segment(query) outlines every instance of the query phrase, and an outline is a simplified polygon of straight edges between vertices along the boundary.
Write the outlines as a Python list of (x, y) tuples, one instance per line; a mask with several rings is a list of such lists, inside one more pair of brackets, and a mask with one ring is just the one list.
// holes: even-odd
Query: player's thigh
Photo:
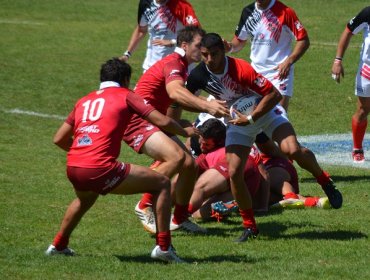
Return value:
[(170, 180), (165, 176), (146, 167), (137, 165), (131, 164), (131, 168), (129, 173), (125, 179), (121, 183), (118, 187), (111, 191), (112, 194), (132, 194), (148, 192), (157, 192), (163, 189), (167, 189), (169, 192), (170, 186)]
[(297, 140), (295, 132), (293, 126), (289, 123), (284, 123), (275, 129), (272, 135), (272, 139), (277, 142), (280, 148), (283, 152), (284, 153), (288, 155), (297, 152), (300, 148), (300, 146)]
[(228, 180), (219, 172), (215, 169), (211, 168), (213, 169), (208, 169), (208, 170), (201, 174), (196, 183), (194, 189), (202, 189), (202, 190), (207, 198), (217, 193), (225, 192), (229, 189)]
[(250, 147), (239, 145), (231, 145), (226, 147), (226, 155), (228, 163), (230, 177), (233, 177), (236, 173), (240, 176), (244, 176), (244, 168), (250, 151)]
[(167, 161), (171, 161), (180, 159), (184, 157), (184, 152), (179, 145), (177, 145), (174, 141), (161, 131), (159, 131), (152, 134), (147, 140), (142, 147), (141, 151), (147, 155), (157, 160), (163, 161), (163, 162)]
[(280, 193), (282, 189), (284, 182), (289, 182), (291, 179), (289, 172), (283, 168), (279, 167), (273, 167), (268, 169), (270, 180), (270, 187), (272, 191)]

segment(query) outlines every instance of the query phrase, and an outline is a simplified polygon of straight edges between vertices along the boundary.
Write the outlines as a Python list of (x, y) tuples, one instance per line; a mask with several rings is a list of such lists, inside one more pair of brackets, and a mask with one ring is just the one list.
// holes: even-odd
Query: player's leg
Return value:
[(367, 118), (370, 111), (370, 97), (364, 97), (358, 96), (357, 107), (355, 112), (352, 118), (352, 128), (353, 146), (353, 150), (352, 155), (354, 163), (361, 163), (365, 161), (363, 149), (363, 142), (367, 127), (368, 122)]
[(237, 242), (243, 242), (249, 239), (257, 236), (258, 232), (252, 208), (252, 199), (244, 179), (244, 168), (250, 151), (250, 147), (239, 145), (228, 145), (226, 148), (226, 154), (229, 165), (228, 170), (229, 168), (230, 183), (231, 191), (233, 195), (239, 206), (239, 210), (243, 220), (243, 225), (244, 229), (243, 233), (239, 239), (235, 240)]
[(288, 122), (282, 124), (275, 128), (272, 134), (272, 139), (278, 143), (282, 152), (286, 154), (289, 158), (296, 161), (299, 166), (308, 171), (313, 175), (321, 186), (328, 197), (331, 204), (334, 208), (340, 208), (342, 205), (342, 196), (340, 192), (336, 189), (330, 176), (327, 172), (323, 171), (319, 165), (313, 152), (304, 152), (306, 148), (302, 148), (298, 142), (295, 132), (292, 125)]

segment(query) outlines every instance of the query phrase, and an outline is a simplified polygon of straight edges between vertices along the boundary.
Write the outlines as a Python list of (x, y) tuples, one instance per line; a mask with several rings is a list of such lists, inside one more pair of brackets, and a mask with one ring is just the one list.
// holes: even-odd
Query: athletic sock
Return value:
[(251, 228), (255, 231), (257, 230), (256, 221), (255, 223), (254, 213), (252, 208), (245, 210), (239, 209), (239, 211), (243, 220), (243, 226), (246, 228)]
[(53, 241), (53, 244), (59, 252), (60, 251), (64, 249), (67, 248), (69, 241), (69, 236), (64, 236), (59, 232), (58, 232), (55, 237)]
[(170, 231), (167, 231), (163, 232), (158, 232), (156, 235), (156, 244), (159, 245), (159, 246), (162, 251), (168, 251), (169, 247), (171, 244), (171, 233)]
[(362, 150), (363, 146), (362, 147), (364, 136), (366, 131), (367, 125), (367, 120), (365, 119), (364, 121), (358, 122), (352, 118), (352, 129), (353, 145), (353, 149), (356, 150)]
[(314, 207), (316, 206), (318, 201), (319, 201), (319, 197), (306, 197), (305, 201), (304, 202), (305, 207)]
[(182, 205), (176, 204), (175, 207), (173, 221), (172, 219), (173, 223), (174, 223), (178, 225), (184, 222), (184, 221), (188, 219), (189, 215), (188, 210), (188, 204), (186, 205)]
[(195, 209), (193, 205), (189, 203), (188, 208), (188, 212), (189, 214), (193, 214), (197, 209)]
[(284, 199), (288, 199), (292, 198), (295, 199), (299, 199), (299, 196), (296, 194), (292, 192), (288, 193), (283, 196)]
[(324, 171), (322, 171), (322, 174), (320, 176), (316, 177), (317, 182), (323, 187), (327, 185), (331, 180), (330, 178), (330, 174), (328, 172)]
[(139, 209), (141, 209), (141, 210), (145, 208), (150, 206), (150, 208), (153, 204), (153, 195), (150, 193), (144, 193), (142, 196), (142, 197), (139, 204)]

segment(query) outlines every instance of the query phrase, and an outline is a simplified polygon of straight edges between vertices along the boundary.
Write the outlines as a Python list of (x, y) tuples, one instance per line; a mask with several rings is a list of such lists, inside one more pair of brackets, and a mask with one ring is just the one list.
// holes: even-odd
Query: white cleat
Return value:
[(140, 209), (139, 206), (140, 200), (135, 207), (135, 212), (138, 217), (140, 220), (145, 230), (151, 233), (151, 234), (155, 234), (156, 232), (155, 216), (153, 210), (153, 208), (148, 206), (144, 209)]
[(75, 254), (74, 250), (73, 250), (69, 248), (68, 247), (62, 250), (58, 251), (54, 245), (50, 245), (46, 251), (45, 250), (45, 255), (50, 256), (57, 255), (74, 256)]
[(172, 244), (169, 248), (168, 251), (163, 251), (161, 250), (159, 245), (157, 245), (153, 250), (151, 253), (151, 258), (169, 263), (186, 263), (185, 261), (178, 257), (175, 250), (172, 246)]
[(207, 233), (207, 231), (206, 229), (201, 227), (197, 224), (192, 222), (188, 219), (183, 222), (184, 223), (179, 224), (175, 224), (171, 218), (170, 229), (172, 231), (182, 229), (185, 231), (193, 233)]

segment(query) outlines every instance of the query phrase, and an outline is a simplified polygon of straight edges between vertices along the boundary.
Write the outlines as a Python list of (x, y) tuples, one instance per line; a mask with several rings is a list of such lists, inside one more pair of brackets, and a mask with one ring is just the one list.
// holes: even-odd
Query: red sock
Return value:
[(56, 248), (59, 251), (64, 249), (67, 248), (69, 241), (69, 236), (61, 236), (63, 235), (59, 232), (58, 232), (54, 239), (53, 244)]
[(362, 149), (363, 147), (362, 145), (367, 126), (367, 120), (365, 119), (364, 121), (358, 122), (352, 118), (352, 127), (353, 145), (353, 149)]
[(285, 199), (293, 198), (294, 199), (299, 199), (299, 196), (296, 194), (292, 192), (286, 194), (282, 197)]
[(156, 235), (156, 244), (159, 245), (161, 250), (164, 251), (168, 251), (169, 247), (171, 244), (171, 233), (170, 231), (167, 231), (163, 232), (158, 232)]
[(243, 226), (246, 228), (252, 228), (253, 230), (257, 230), (256, 221), (255, 223), (254, 213), (252, 208), (245, 210), (239, 209), (239, 211), (243, 220)]
[(154, 205), (153, 204), (153, 195), (150, 193), (144, 193), (142, 196), (141, 200), (139, 204), (139, 208), (142, 209), (146, 208), (146, 207)]
[(188, 213), (192, 214), (196, 211), (198, 210), (194, 208), (193, 205), (189, 203), (188, 208)]
[(307, 207), (315, 207), (318, 201), (319, 201), (319, 197), (306, 197), (304, 204)]
[(188, 210), (188, 205), (182, 205), (176, 204), (175, 207), (173, 221), (176, 224), (180, 224), (187, 220), (189, 215)]
[(323, 171), (321, 175), (317, 177), (316, 178), (317, 182), (322, 186), (326, 186), (330, 181), (330, 174), (328, 172), (324, 171)]

